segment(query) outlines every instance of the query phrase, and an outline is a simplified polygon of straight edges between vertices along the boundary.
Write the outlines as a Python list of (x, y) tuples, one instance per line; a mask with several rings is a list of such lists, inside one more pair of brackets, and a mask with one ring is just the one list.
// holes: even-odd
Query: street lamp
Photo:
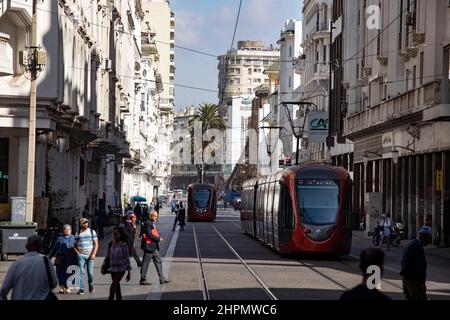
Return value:
[(90, 148), (87, 148), (85, 152), (86, 158), (88, 162), (91, 162), (93, 158), (94, 150)]
[(399, 155), (399, 151), (396, 149), (398, 148), (407, 150), (411, 152), (415, 152), (415, 150), (410, 148), (409, 149), (409, 144), (408, 147), (397, 146), (393, 146), (392, 157), (393, 163), (396, 164), (398, 163)]
[(374, 152), (370, 151), (365, 151), (363, 155), (363, 163), (364, 167), (367, 167), (369, 160), (370, 160), (369, 155), (370, 154), (376, 155), (377, 156), (381, 158), (382, 156), (381, 152), (380, 154), (381, 149), (378, 150)]
[[(283, 106), (285, 106), (285, 111), (293, 133), (297, 141), (296, 142), (296, 165), (298, 165), (299, 159), (299, 149), (300, 139), (303, 138), (304, 130), (307, 116), (309, 111), (310, 111), (309, 106), (313, 106), (318, 111), (318, 107), (315, 103), (311, 102), (282, 102)], [(287, 105), (306, 105), (307, 107), (304, 116), (303, 126), (294, 126), (294, 124), (291, 116), (288, 110), (287, 109)], [(301, 132), (297, 133), (296, 134), (295, 128), (301, 128)]]
[(367, 166), (369, 160), (369, 156), (366, 154), (364, 154), (363, 157), (363, 163), (364, 167), (368, 167)]

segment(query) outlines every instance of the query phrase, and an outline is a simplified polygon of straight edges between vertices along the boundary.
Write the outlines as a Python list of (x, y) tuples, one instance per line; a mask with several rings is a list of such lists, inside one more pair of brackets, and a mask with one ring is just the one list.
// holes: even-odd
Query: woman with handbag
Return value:
[(72, 230), (71, 225), (67, 224), (63, 228), (63, 233), (60, 234), (51, 249), (49, 255), (49, 259), (55, 258), (54, 264), (56, 267), (56, 271), (60, 287), (59, 294), (70, 293), (71, 292), (67, 285), (67, 281), (68, 277), (67, 270), (69, 266), (73, 264), (77, 265), (76, 259), (76, 255), (74, 250), (74, 246), (75, 238), (72, 234)]
[(115, 295), (117, 300), (122, 300), (120, 282), (125, 274), (128, 270), (126, 281), (129, 282), (131, 277), (131, 267), (129, 253), (129, 248), (126, 239), (125, 233), (123, 227), (114, 227), (112, 234), (113, 240), (109, 243), (108, 252), (101, 269), (102, 274), (111, 273), (112, 283), (110, 287), (110, 291), (109, 300), (114, 300)]

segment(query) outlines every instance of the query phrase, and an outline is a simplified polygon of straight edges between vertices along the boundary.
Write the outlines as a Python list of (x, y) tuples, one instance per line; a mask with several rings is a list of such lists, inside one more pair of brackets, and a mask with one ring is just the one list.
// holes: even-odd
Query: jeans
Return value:
[(179, 224), (180, 218), (179, 220), (178, 214), (175, 218), (174, 224), (173, 225), (173, 229), (171, 230), (175, 231), (175, 229), (178, 222)]
[(84, 268), (86, 264), (87, 266), (88, 279), (89, 287), (93, 287), (94, 267), (94, 260), (89, 259), (89, 256), (85, 255), (78, 254), (77, 256), (78, 260), (78, 265), (80, 269), (80, 290), (84, 290), (84, 272), (85, 274)]

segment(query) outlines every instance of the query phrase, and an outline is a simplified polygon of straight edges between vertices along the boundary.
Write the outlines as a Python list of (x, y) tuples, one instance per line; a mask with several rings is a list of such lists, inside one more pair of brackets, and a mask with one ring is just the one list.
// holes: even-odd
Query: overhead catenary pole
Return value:
[(329, 82), (328, 103), (328, 140), (327, 146), (329, 150), (330, 149), (332, 145), (331, 139), (332, 139), (331, 123), (332, 117), (332, 82), (333, 60), (332, 52), (333, 36), (333, 21), (334, 20), (330, 19), (329, 26), (330, 30), (329, 49)]
[(35, 166), (35, 152), (36, 130), (36, 87), (37, 65), (37, 11), (37, 0), (33, 0), (32, 9), (31, 45), (31, 51), (32, 49), (30, 71), (31, 75), (30, 98), (29, 128), (28, 145), (27, 185), (26, 202), (26, 222), (33, 222), (34, 190)]

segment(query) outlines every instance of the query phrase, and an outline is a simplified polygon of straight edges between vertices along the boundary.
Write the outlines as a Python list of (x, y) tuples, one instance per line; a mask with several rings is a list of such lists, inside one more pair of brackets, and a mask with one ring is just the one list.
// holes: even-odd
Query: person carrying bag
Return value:
[(47, 256), (43, 256), (44, 261), (46, 269), (47, 276), (49, 288), (49, 291), (47, 295), (45, 300), (53, 301), (58, 300), (57, 296), (53, 293), (52, 288), (57, 287), (55, 286), (57, 285), (52, 283), (52, 279), (50, 271), (50, 264), (49, 260)]

